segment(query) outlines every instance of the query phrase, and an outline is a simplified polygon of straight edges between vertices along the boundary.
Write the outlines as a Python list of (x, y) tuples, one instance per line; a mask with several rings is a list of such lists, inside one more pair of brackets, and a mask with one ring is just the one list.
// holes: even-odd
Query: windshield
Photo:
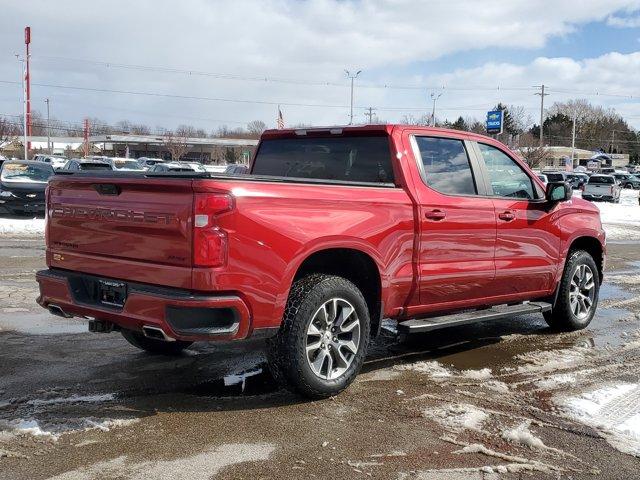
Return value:
[(48, 165), (44, 164), (40, 165), (34, 164), (4, 163), (0, 177), (1, 181), (30, 182), (39, 182), (46, 183), (48, 180), (54, 173), (53, 169)]

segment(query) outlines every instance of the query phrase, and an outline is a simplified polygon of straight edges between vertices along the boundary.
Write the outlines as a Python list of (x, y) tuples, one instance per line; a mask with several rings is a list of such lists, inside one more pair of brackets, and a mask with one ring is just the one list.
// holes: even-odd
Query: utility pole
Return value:
[(431, 100), (432, 99), (433, 103), (431, 119), (431, 126), (435, 128), (435, 121), (436, 103), (438, 99), (442, 96), (442, 92), (441, 92), (436, 95), (433, 91), (430, 95)]
[(545, 85), (544, 84), (534, 87), (542, 90), (534, 95), (540, 95), (541, 102), (540, 109), (540, 122), (539, 143), (539, 147), (543, 147), (544, 143), (543, 136), (544, 109), (544, 97), (550, 94), (545, 93)]
[(372, 125), (373, 111), (377, 109), (370, 107), (366, 110), (368, 111), (364, 115), (368, 117), (368, 123)]
[(52, 148), (50, 134), (50, 102), (49, 98), (45, 98), (45, 102), (47, 106), (47, 145), (48, 151), (51, 156), (52, 153)]
[(573, 116), (572, 135), (572, 148), (571, 153), (572, 169), (574, 165), (575, 150), (575, 146), (576, 126), (576, 120), (577, 114), (574, 110)]
[(356, 74), (351, 74), (349, 70), (345, 70), (347, 77), (351, 79), (351, 84), (350, 89), (351, 93), (350, 98), (350, 120), (349, 125), (353, 125), (353, 109), (354, 89), (354, 81), (358, 76), (361, 72), (361, 69), (354, 73)]
[(89, 153), (89, 131), (90, 127), (88, 118), (85, 118), (84, 121), (83, 129), (84, 151), (84, 158), (88, 157)]

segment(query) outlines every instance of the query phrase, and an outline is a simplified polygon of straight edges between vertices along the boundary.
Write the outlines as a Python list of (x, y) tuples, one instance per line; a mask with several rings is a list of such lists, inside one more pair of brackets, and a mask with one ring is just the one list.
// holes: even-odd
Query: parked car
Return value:
[(578, 173), (566, 173), (565, 176), (567, 182), (569, 182), (573, 189), (582, 189), (584, 185), (588, 182), (589, 177), (586, 175)]
[(157, 173), (180, 172), (205, 172), (206, 170), (199, 164), (190, 163), (182, 162), (167, 162), (163, 163), (157, 163), (147, 171), (150, 173)]
[(536, 174), (536, 175), (541, 182), (542, 182), (545, 187), (549, 183), (548, 178), (545, 174)]
[(45, 191), (48, 181), (54, 174), (54, 170), (50, 164), (44, 162), (30, 161), (7, 161), (3, 163), (0, 173), (0, 206), (12, 214), (21, 215), (33, 213), (40, 214), (45, 213)]
[(57, 315), (88, 317), (91, 332), (119, 331), (133, 346), (153, 353), (177, 354), (195, 341), (267, 339), (267, 359), (275, 378), (291, 389), (312, 398), (333, 396), (351, 384), (362, 366), (372, 338), (379, 334), (382, 318), (396, 320), (401, 335), (539, 312), (553, 328), (565, 330), (584, 329), (595, 315), (605, 256), (605, 236), (596, 206), (572, 195), (572, 189), (564, 182), (549, 183), (546, 188), (525, 163), (499, 141), (473, 133), (404, 125), (372, 125), (298, 130), (264, 131), (249, 175), (241, 177), (192, 174), (147, 178), (131, 173), (116, 177), (100, 172), (52, 179), (49, 191), (50, 213), (47, 232), (47, 269), (37, 273), (40, 305)]
[(113, 167), (114, 171), (143, 171), (144, 169), (138, 162), (137, 160), (128, 158), (123, 158), (113, 157), (110, 162)]
[(583, 199), (593, 201), (600, 200), (619, 203), (620, 199), (621, 189), (620, 184), (618, 183), (613, 175), (595, 174), (590, 177), (590, 178), (585, 187), (582, 195)]
[(163, 159), (153, 158), (143, 157), (141, 157), (137, 159), (138, 164), (144, 169), (147, 170), (151, 167), (159, 163), (163, 163), (164, 161)]
[(564, 172), (542, 172), (547, 176), (548, 182), (563, 182), (567, 181), (567, 174)]
[(242, 164), (234, 164), (230, 165), (227, 165), (226, 169), (225, 169), (224, 173), (234, 175), (243, 175), (248, 173), (249, 169), (250, 168), (246, 165)]
[(618, 181), (622, 188), (631, 189), (640, 189), (640, 179), (631, 174), (625, 173), (613, 173), (613, 177)]
[(73, 159), (68, 161), (61, 170), (64, 171), (92, 171), (96, 170), (109, 171), (113, 171), (114, 169), (113, 165), (103, 160), (93, 159)]
[(36, 154), (32, 160), (50, 164), (54, 169), (63, 168), (67, 161), (67, 158), (60, 156), (51, 155), (43, 154)]

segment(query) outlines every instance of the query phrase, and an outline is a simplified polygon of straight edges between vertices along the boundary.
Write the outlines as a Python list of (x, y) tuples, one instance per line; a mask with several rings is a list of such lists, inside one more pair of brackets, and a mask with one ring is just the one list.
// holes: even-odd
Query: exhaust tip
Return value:
[(175, 338), (171, 337), (165, 333), (163, 329), (159, 327), (145, 325), (141, 328), (145, 337), (153, 339), (162, 341), (171, 342), (175, 341)]
[(74, 316), (72, 315), (67, 313), (60, 307), (58, 305), (50, 304), (47, 308), (50, 313), (57, 316), (64, 318), (71, 318)]

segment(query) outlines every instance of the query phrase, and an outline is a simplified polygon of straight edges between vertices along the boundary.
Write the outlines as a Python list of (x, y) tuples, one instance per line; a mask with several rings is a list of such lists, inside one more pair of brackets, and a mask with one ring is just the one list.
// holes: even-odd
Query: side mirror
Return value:
[(567, 183), (563, 182), (555, 182), (551, 183), (548, 183), (546, 189), (546, 201), (555, 203), (560, 202), (567, 201), (571, 199), (573, 190), (571, 186)]

